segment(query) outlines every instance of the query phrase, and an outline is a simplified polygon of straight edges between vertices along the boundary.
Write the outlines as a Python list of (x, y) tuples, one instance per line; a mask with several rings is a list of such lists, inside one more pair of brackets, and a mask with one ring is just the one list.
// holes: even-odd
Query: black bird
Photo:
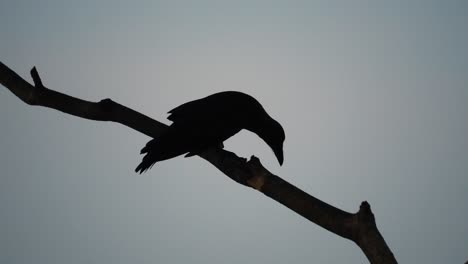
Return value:
[(283, 143), (285, 139), (285, 134), (281, 125), (268, 115), (260, 103), (250, 95), (234, 91), (227, 91), (218, 93), (196, 100), (185, 103), (168, 112), (168, 119), (174, 122), (159, 137), (148, 142), (145, 147), (141, 150), (141, 154), (146, 154), (141, 162), (135, 170), (141, 174), (153, 166), (156, 162), (168, 159), (187, 153), (185, 157), (196, 155), (211, 147), (222, 146), (223, 142), (244, 128), (256, 134), (270, 146), (281, 166), (283, 162)]

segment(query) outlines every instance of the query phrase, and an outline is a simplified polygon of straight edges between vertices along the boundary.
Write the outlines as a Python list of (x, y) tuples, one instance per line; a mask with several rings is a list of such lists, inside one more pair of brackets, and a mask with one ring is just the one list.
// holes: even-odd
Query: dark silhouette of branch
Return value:
[[(316, 224), (342, 237), (353, 241), (360, 247), (371, 263), (380, 264), (397, 263), (396, 259), (384, 240), (377, 228), (374, 216), (368, 203), (363, 201), (357, 213), (348, 213), (332, 206), (306, 193), (265, 169), (257, 158), (253, 156), (249, 161), (223, 149), (214, 148), (206, 151), (200, 155), (230, 178), (239, 183), (257, 190), (287, 207)], [(35, 67), (30, 71), (35, 85), (30, 84), (0, 61), (0, 83), (7, 88), (20, 99), (30, 105), (37, 105), (52, 108), (71, 115), (98, 121), (113, 121), (129, 127), (156, 139), (167, 126), (162, 123), (115, 102), (109, 99), (105, 99), (98, 102), (91, 102), (72, 97), (49, 89), (44, 86)]]

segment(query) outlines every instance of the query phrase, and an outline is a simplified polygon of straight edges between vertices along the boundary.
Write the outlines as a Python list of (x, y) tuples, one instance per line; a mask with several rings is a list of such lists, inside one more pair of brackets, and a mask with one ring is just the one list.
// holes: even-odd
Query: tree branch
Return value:
[[(374, 216), (368, 203), (363, 201), (357, 213), (348, 213), (332, 206), (306, 193), (265, 169), (257, 158), (253, 156), (249, 161), (223, 149), (214, 148), (206, 151), (200, 155), (230, 178), (243, 185), (254, 188), (287, 207), (316, 224), (342, 237), (353, 241), (360, 247), (371, 263), (379, 264), (398, 263), (377, 228)], [(7, 88), (20, 99), (30, 105), (37, 105), (52, 108), (71, 115), (98, 121), (113, 121), (129, 127), (153, 138), (157, 138), (167, 126), (166, 125), (109, 99), (105, 99), (98, 102), (91, 102), (72, 97), (49, 89), (44, 86), (35, 67), (30, 72), (36, 86), (30, 84), (0, 61), (0, 83)]]

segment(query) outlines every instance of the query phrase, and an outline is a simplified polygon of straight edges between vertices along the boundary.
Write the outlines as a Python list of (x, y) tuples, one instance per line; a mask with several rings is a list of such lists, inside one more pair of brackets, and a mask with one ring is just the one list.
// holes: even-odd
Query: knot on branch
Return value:
[(373, 230), (377, 229), (373, 212), (372, 213), (370, 204), (366, 201), (363, 201), (360, 206), (359, 210), (355, 215), (357, 221), (357, 225), (354, 227), (356, 228), (354, 233), (357, 237), (357, 240), (359, 240), (367, 237), (367, 233)]
[(104, 99), (100, 101), (99, 100), (99, 105), (102, 109), (103, 110), (107, 112), (110, 112), (112, 109), (115, 103), (111, 100), (112, 99), (107, 98), (105, 99)]
[(360, 208), (357, 214), (358, 216), (359, 221), (362, 222), (366, 223), (371, 222), (375, 224), (375, 220), (374, 215), (371, 210), (370, 204), (366, 201), (363, 201), (360, 206)]
[(248, 160), (245, 158), (237, 156), (235, 153), (218, 148), (211, 148), (200, 154), (200, 156), (209, 160), (214, 165), (229, 177), (240, 184), (259, 190), (261, 190), (264, 185), (266, 180), (271, 173), (265, 169), (257, 157), (253, 156)]
[(253, 156), (252, 156), (250, 160), (247, 163), (248, 169), (249, 167), (251, 177), (247, 180), (247, 185), (257, 190), (261, 191), (270, 172), (264, 168), (260, 161), (257, 157)]

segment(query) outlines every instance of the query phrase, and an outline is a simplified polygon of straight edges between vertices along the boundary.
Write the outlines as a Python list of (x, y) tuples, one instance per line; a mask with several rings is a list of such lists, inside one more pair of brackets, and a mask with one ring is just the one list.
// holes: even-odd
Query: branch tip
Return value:
[(41, 79), (37, 70), (35, 66), (31, 69), (30, 73), (33, 80), (36, 88), (42, 88), (44, 87), (42, 83)]

